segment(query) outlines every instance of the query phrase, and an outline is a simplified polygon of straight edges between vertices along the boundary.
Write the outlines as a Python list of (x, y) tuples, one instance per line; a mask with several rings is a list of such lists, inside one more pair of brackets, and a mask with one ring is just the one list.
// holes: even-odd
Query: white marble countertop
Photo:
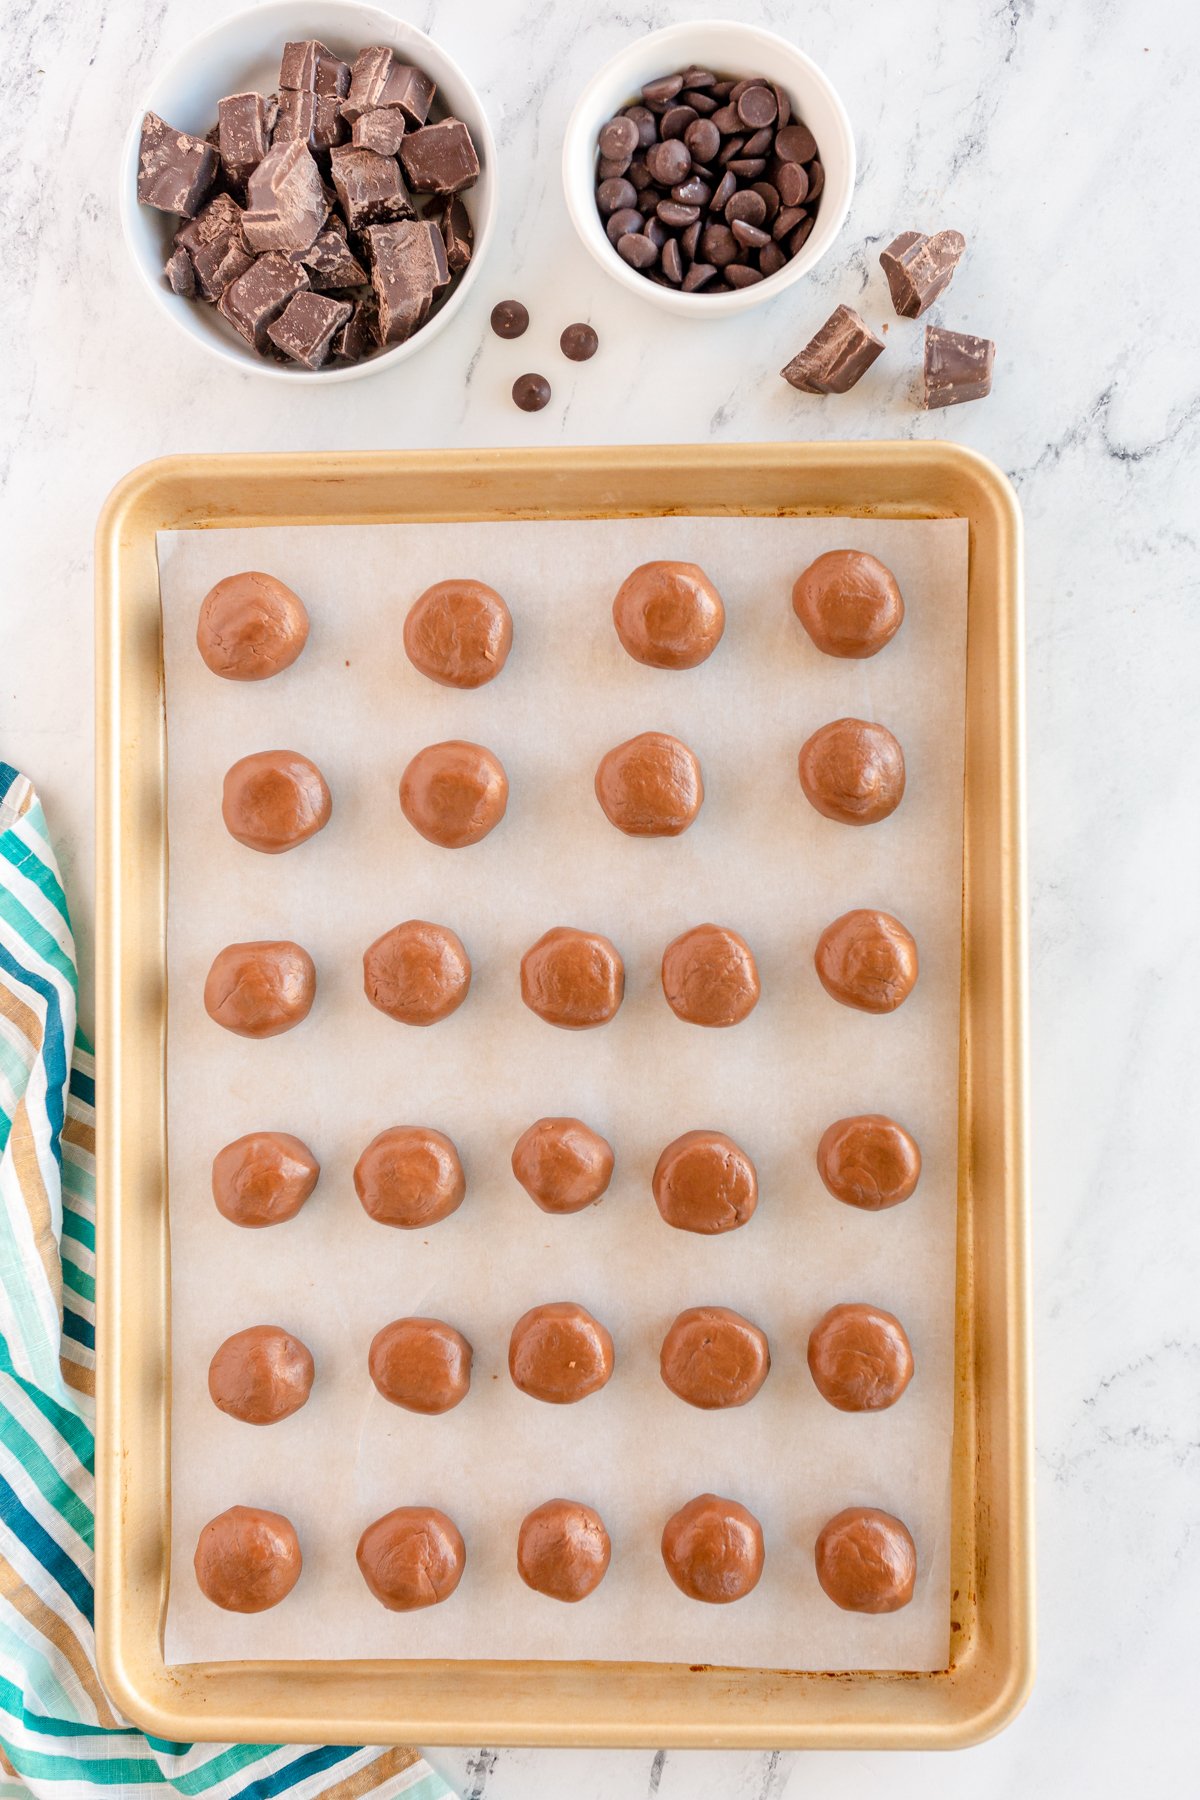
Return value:
[[(1030, 1706), (1000, 1738), (963, 1756), (434, 1752), (472, 1800), (776, 1800), (780, 1795), (955, 1794), (1183, 1794), (1194, 1774), (1197, 1467), (1196, 1188), (1193, 1161), (1198, 857), (1195, 758), (1200, 371), (1190, 305), (1200, 271), (1185, 196), (1192, 164), (1200, 10), (1171, 0), (863, 0), (854, 8), (824, 0), (652, 0), (582, 8), (565, 0), (414, 0), (405, 10), (462, 61), (488, 103), (501, 147), (501, 221), (490, 265), (462, 317), (419, 358), (373, 380), (295, 393), (220, 369), (180, 340), (139, 289), (116, 225), (113, 169), (127, 119), (151, 71), (229, 0), (18, 0), (0, 25), (0, 93), (22, 136), (3, 197), (7, 374), (0, 432), (0, 753), (36, 779), (56, 833), (89, 983), (93, 900), (91, 536), (102, 497), (126, 469), (162, 452), (947, 435), (985, 451), (1016, 479), (1028, 529), (1028, 675), (1041, 1673)], [(589, 73), (636, 32), (692, 14), (733, 12), (794, 37), (838, 83), (857, 130), (861, 179), (843, 241), (806, 284), (743, 319), (683, 328), (608, 281), (572, 237), (558, 184), (558, 139), (574, 96)], [(994, 396), (952, 412), (921, 415), (908, 398), (921, 332), (893, 318), (875, 255), (893, 233), (913, 225), (961, 227), (970, 247), (941, 311), (947, 324), (996, 338)], [(795, 394), (775, 373), (841, 299), (890, 327), (888, 352), (854, 394), (821, 402)], [(521, 344), (502, 344), (485, 329), (490, 304), (511, 294), (525, 298), (535, 319)], [(529, 418), (507, 399), (512, 377), (533, 366), (555, 381), (551, 406)], [(555, 347), (563, 323), (592, 319), (603, 344), (592, 364), (566, 365)]]

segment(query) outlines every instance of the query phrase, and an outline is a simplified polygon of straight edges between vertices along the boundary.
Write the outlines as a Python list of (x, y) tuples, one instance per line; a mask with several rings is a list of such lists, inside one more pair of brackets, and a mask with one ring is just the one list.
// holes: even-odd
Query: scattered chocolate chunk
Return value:
[(366, 283), (368, 274), (350, 248), (345, 227), (335, 213), (318, 234), (312, 245), (298, 255), (309, 275), (310, 287), (318, 291), (351, 289)]
[(164, 211), (175, 212), (190, 218), (198, 211), (213, 184), (219, 168), (219, 157), (216, 148), (204, 139), (175, 130), (151, 111), (143, 119), (140, 144), (137, 195), (139, 201)]
[(369, 149), (346, 146), (334, 150), (331, 155), (331, 175), (342, 213), (350, 230), (358, 233), (372, 225), (414, 217), (413, 207), (395, 158), (381, 155)]
[(443, 240), (435, 222), (429, 219), (413, 220), (369, 227), (364, 234), (371, 265), (371, 281), (379, 306), (380, 339), (384, 345), (405, 341), (426, 319), (433, 303), (450, 279)]
[(804, 392), (815, 394), (843, 393), (852, 388), (884, 349), (883, 341), (872, 333), (860, 316), (851, 308), (840, 304), (818, 332), (781, 373), (790, 384)]
[(254, 260), (254, 254), (246, 244), (242, 230), (243, 211), (229, 194), (218, 194), (176, 233), (175, 246), (186, 251), (193, 265), (196, 288), (203, 301), (216, 302), (233, 280), (246, 271)]
[(410, 186), (417, 192), (444, 195), (458, 193), (473, 185), (480, 172), (480, 164), (467, 127), (458, 119), (448, 119), (407, 133), (401, 144), (400, 159)]
[(421, 69), (397, 63), (390, 48), (372, 47), (360, 52), (354, 62), (348, 94), (343, 106), (344, 117), (352, 123), (364, 112), (391, 106), (401, 109), (408, 127), (417, 128), (425, 123), (436, 89), (431, 79)]
[(990, 393), (995, 350), (993, 341), (928, 325), (925, 330), (923, 406), (928, 410), (984, 398)]
[(308, 92), (340, 99), (348, 95), (351, 69), (318, 39), (285, 43), (280, 66), (279, 84), (280, 90)]
[(517, 407), (526, 412), (534, 412), (542, 410), (551, 399), (551, 388), (547, 379), (538, 373), (527, 373), (517, 378), (512, 387), (512, 397)]
[(242, 190), (250, 174), (266, 154), (269, 144), (265, 102), (262, 95), (256, 92), (246, 92), (222, 98), (218, 104), (218, 145), (221, 163), (226, 179), (235, 189)]
[(353, 309), (350, 303), (334, 300), (323, 294), (301, 292), (291, 299), (277, 319), (267, 327), (267, 336), (284, 355), (309, 370), (316, 370), (326, 361), (335, 336), (349, 320)]
[(404, 116), (398, 107), (385, 107), (361, 113), (354, 121), (351, 131), (351, 140), (354, 146), (369, 149), (379, 154), (394, 157), (398, 154), (406, 128)]
[(514, 339), (523, 335), (529, 324), (529, 314), (527, 308), (521, 302), (514, 300), (503, 300), (493, 307), (490, 317), (491, 328), (496, 335), (505, 339)]
[(560, 337), (560, 347), (563, 353), (570, 361), (581, 362), (588, 360), (595, 354), (599, 344), (598, 336), (593, 327), (585, 323), (574, 323), (565, 328)]
[(473, 251), (473, 228), (465, 206), (459, 196), (451, 196), (437, 209), (430, 208), (426, 216), (433, 218), (438, 225), (443, 239), (447, 261), (451, 274), (461, 273), (469, 264)]
[(274, 144), (249, 178), (247, 189), (248, 205), (242, 219), (243, 234), (252, 251), (304, 250), (312, 243), (328, 215), (329, 206), (316, 162), (305, 144), (294, 139)]
[(915, 320), (937, 300), (949, 284), (965, 248), (965, 238), (956, 230), (944, 230), (931, 235), (911, 231), (900, 234), (880, 255), (879, 260), (887, 279), (894, 307), (899, 316)]
[(307, 273), (290, 258), (280, 253), (268, 253), (257, 258), (246, 271), (228, 286), (218, 302), (219, 309), (241, 335), (258, 351), (265, 354), (269, 350), (268, 328), (295, 294), (309, 288)]
[(169, 285), (174, 293), (184, 298), (192, 299), (196, 297), (197, 289), (195, 270), (187, 250), (178, 245), (166, 262), (164, 271)]

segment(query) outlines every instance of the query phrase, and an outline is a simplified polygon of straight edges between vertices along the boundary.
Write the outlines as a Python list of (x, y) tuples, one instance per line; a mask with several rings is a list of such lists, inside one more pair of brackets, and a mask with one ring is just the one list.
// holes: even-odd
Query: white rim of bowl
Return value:
[[(857, 170), (855, 141), (849, 114), (833, 82), (812, 58), (778, 33), (732, 19), (715, 18), (675, 23), (631, 42), (591, 77), (579, 96), (569, 118), (563, 140), (562, 181), (567, 210), (580, 241), (605, 272), (648, 303), (690, 318), (711, 318), (731, 315), (775, 298), (818, 265), (840, 237), (851, 207)], [(573, 170), (576, 141), (582, 134), (582, 119), (596, 91), (631, 50), (659, 44), (665, 49), (690, 41), (699, 31), (728, 30), (762, 47), (767, 54), (780, 52), (803, 64), (839, 119), (846, 143), (847, 177), (844, 204), (813, 251), (809, 247), (818, 235), (817, 227), (801, 252), (773, 276), (733, 294), (686, 294), (679, 290), (659, 286), (625, 264), (608, 240), (597, 211), (595, 216), (605, 243), (596, 241), (580, 219), (573, 195)]]
[[(438, 336), (460, 308), (488, 248), (495, 224), (496, 203), (494, 194), (473, 246), (471, 260), (447, 302), (410, 338), (357, 363), (310, 370), (273, 362), (220, 337), (188, 330), (179, 323), (163, 289), (147, 267), (134, 244), (131, 222), (142, 206), (136, 197), (136, 172), (142, 122), (154, 91), (184, 68), (197, 49), (245, 21), (276, 13), (284, 16), (296, 10), (291, 0), (267, 0), (229, 15), (189, 39), (179, 52), (160, 68), (145, 90), (131, 121), (122, 149), (118, 177), (118, 209), (126, 250), (140, 278), (159, 311), (180, 335), (233, 370), (295, 384), (329, 384), (369, 376), (412, 356)], [(496, 148), (489, 118), (472, 81), (453, 57), (416, 25), (385, 8), (361, 0), (319, 0), (322, 5), (348, 16), (366, 11), (408, 30), (417, 42), (429, 45), (452, 65), (478, 111), (484, 163), (496, 179)]]

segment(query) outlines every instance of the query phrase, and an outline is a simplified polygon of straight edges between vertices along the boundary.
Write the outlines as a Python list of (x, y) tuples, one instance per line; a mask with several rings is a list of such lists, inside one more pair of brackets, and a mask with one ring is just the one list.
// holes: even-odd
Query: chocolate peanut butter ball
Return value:
[(913, 1592), (917, 1569), (915, 1544), (906, 1526), (898, 1518), (873, 1508), (848, 1507), (829, 1520), (819, 1535), (814, 1549), (817, 1577), (826, 1595), (843, 1610), (873, 1614), (895, 1612), (910, 1602)]
[(601, 1582), (608, 1568), (611, 1555), (610, 1539), (599, 1514), (591, 1507), (576, 1501), (554, 1498), (535, 1509), (524, 1518), (518, 1535), (517, 1566), (522, 1579), (531, 1589), (562, 1602), (575, 1603), (589, 1596)]
[(607, 1190), (614, 1167), (614, 1152), (605, 1139), (577, 1119), (569, 1117), (548, 1117), (537, 1121), (520, 1138), (514, 1148), (511, 1161), (513, 1174), (542, 1211), (558, 1214), (575, 1213), (597, 1202)]
[(609, 750), (597, 768), (594, 785), (598, 801), (611, 823), (627, 835), (647, 837), (675, 837), (696, 820), (704, 795), (700, 766), (693, 752), (678, 739), (660, 732), (645, 732)]
[(712, 1410), (745, 1405), (757, 1394), (771, 1369), (767, 1337), (758, 1327), (734, 1311), (718, 1306), (699, 1306), (681, 1312), (668, 1330), (660, 1351), (660, 1370), (663, 1382), (676, 1396), (699, 1409)]
[(858, 659), (873, 656), (890, 642), (902, 624), (905, 608), (897, 582), (886, 566), (868, 553), (852, 550), (835, 550), (818, 557), (795, 581), (792, 597), (793, 609), (818, 649), (831, 656)]
[(521, 965), (521, 990), (523, 1002), (547, 1023), (569, 1030), (591, 1029), (609, 1022), (618, 1010), (624, 994), (624, 966), (619, 953), (609, 939), (598, 934), (559, 926), (545, 933), (524, 955)]
[(917, 943), (903, 925), (891, 915), (874, 909), (858, 909), (845, 913), (826, 928), (819, 939), (814, 960), (819, 979), (832, 998), (849, 1007), (876, 1015), (895, 1011), (910, 995), (918, 977)]
[(258, 681), (274, 676), (294, 663), (304, 648), (309, 632), (308, 614), (298, 595), (274, 577), (254, 570), (224, 578), (211, 589), (201, 604), (197, 632), (197, 648), (210, 671), (224, 678), (239, 681)]
[(266, 1611), (284, 1599), (297, 1583), (302, 1569), (302, 1556), (295, 1528), (284, 1515), (254, 1507), (233, 1506), (213, 1519), (200, 1532), (194, 1559), (196, 1579), (205, 1597), (224, 1610), (248, 1614)]
[(482, 746), (462, 740), (452, 740), (426, 747), (415, 755), (405, 769), (400, 785), (400, 806), (406, 818), (425, 839), (442, 847), (457, 849), (473, 845), (488, 835), (503, 818), (508, 800), (508, 782), (503, 766), (494, 754)]
[(809, 1339), (807, 1354), (809, 1368), (818, 1391), (833, 1407), (845, 1412), (883, 1411), (899, 1400), (912, 1378), (914, 1365), (911, 1347), (903, 1326), (891, 1313), (864, 1303), (842, 1303), (831, 1308), (814, 1327)]
[(250, 754), (232, 765), (223, 781), (222, 816), (228, 832), (241, 844), (267, 854), (280, 854), (308, 840), (328, 822), (332, 809), (331, 793), (318, 767), (298, 752), (283, 750)]
[(882, 1115), (870, 1114), (843, 1118), (826, 1129), (817, 1148), (817, 1168), (825, 1187), (836, 1199), (864, 1210), (882, 1210), (904, 1202), (915, 1191), (921, 1172), (921, 1153), (915, 1140), (900, 1124)]
[(524, 1313), (512, 1330), (509, 1349), (509, 1371), (515, 1387), (534, 1398), (555, 1405), (575, 1403), (604, 1387), (613, 1372), (614, 1354), (612, 1338), (605, 1328), (579, 1304), (563, 1302), (540, 1305)]
[(296, 1216), (315, 1188), (321, 1168), (304, 1142), (289, 1134), (269, 1131), (248, 1134), (228, 1144), (215, 1156), (212, 1167), (212, 1193), (218, 1211), (233, 1224), (249, 1228), (263, 1228), (284, 1222)]
[(765, 1559), (762, 1529), (756, 1518), (742, 1504), (707, 1492), (686, 1503), (667, 1522), (662, 1535), (662, 1555), (665, 1566), (676, 1586), (691, 1599), (713, 1604), (727, 1604), (740, 1599), (752, 1591), (760, 1579)]
[(494, 679), (503, 668), (512, 645), (512, 620), (502, 596), (480, 581), (469, 579), (450, 579), (431, 586), (414, 603), (406, 618), (403, 634), (405, 650), (414, 667), (437, 683), (459, 689), (475, 689)]
[(210, 1397), (220, 1410), (241, 1421), (260, 1426), (272, 1424), (290, 1416), (306, 1404), (315, 1376), (313, 1357), (303, 1342), (279, 1326), (259, 1325), (242, 1330), (226, 1339), (211, 1360), (208, 1378)]
[(447, 927), (420, 920), (409, 920), (381, 935), (363, 955), (364, 991), (372, 1005), (397, 1021), (416, 1026), (427, 1026), (440, 1021), (456, 1011), (468, 994), (471, 978), (471, 964), (461, 940)]
[(466, 1560), (466, 1549), (459, 1530), (444, 1512), (429, 1506), (399, 1507), (373, 1522), (362, 1533), (355, 1554), (361, 1574), (372, 1595), (389, 1610), (405, 1613), (438, 1604), (451, 1597), (461, 1580)]
[(722, 598), (704, 571), (691, 562), (657, 561), (638, 566), (623, 582), (613, 602), (613, 620), (621, 643), (632, 659), (655, 668), (678, 670), (696, 667), (710, 656), (724, 634), (725, 614)]
[(902, 748), (885, 726), (853, 718), (844, 718), (829, 723), (810, 736), (799, 753), (799, 780), (809, 803), (826, 818), (845, 824), (860, 826), (878, 822), (893, 813), (903, 797), (905, 786), (905, 766)]
[(391, 1403), (421, 1415), (439, 1415), (459, 1405), (470, 1389), (472, 1346), (462, 1334), (442, 1320), (412, 1316), (393, 1321), (376, 1333), (369, 1350), (369, 1373), (378, 1392)]
[(254, 1039), (270, 1038), (292, 1029), (308, 1016), (316, 992), (316, 972), (312, 959), (302, 947), (290, 940), (235, 943), (220, 951), (212, 963), (204, 988), (204, 1007), (215, 1022), (236, 1035)]
[(402, 1126), (383, 1130), (368, 1144), (355, 1165), (353, 1178), (357, 1195), (366, 1213), (380, 1223), (411, 1231), (433, 1225), (456, 1211), (466, 1194), (466, 1180), (454, 1142), (440, 1132), (426, 1127)]
[(731, 1138), (715, 1130), (690, 1130), (666, 1146), (658, 1160), (652, 1180), (654, 1198), (663, 1220), (674, 1228), (712, 1236), (744, 1225), (754, 1213), (758, 1199), (757, 1174), (752, 1160)]
[(734, 930), (709, 923), (693, 928), (675, 939), (663, 953), (661, 975), (664, 994), (675, 1015), (681, 1020), (706, 1027), (728, 1027), (743, 1021), (756, 1006), (761, 990), (755, 959), (744, 939)]

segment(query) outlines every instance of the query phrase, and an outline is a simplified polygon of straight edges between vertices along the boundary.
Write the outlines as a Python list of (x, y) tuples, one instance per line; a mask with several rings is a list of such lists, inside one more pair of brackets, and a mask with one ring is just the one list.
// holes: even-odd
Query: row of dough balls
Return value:
[[(612, 605), (613, 623), (622, 646), (636, 662), (663, 670), (686, 670), (707, 661), (724, 635), (725, 605), (713, 582), (696, 563), (654, 560), (635, 569), (620, 586)], [(208, 668), (226, 680), (257, 681), (275, 676), (293, 664), (304, 649), (309, 633), (308, 613), (300, 597), (274, 576), (253, 570), (223, 578), (201, 601), (196, 643)], [(404, 648), (414, 667), (436, 683), (458, 689), (475, 689), (495, 679), (504, 668), (514, 640), (510, 608), (496, 591), (478, 580), (458, 578), (438, 582), (420, 595), (407, 614), (403, 630)], [(834, 657), (859, 659), (875, 655), (892, 640), (904, 620), (904, 602), (893, 573), (872, 555), (842, 548), (820, 556), (795, 579), (791, 606), (818, 649)]]
[[(374, 1221), (401, 1229), (424, 1230), (454, 1213), (465, 1199), (467, 1182), (457, 1148), (448, 1136), (430, 1127), (396, 1126), (381, 1132), (364, 1148), (352, 1175), (360, 1204)], [(691, 1130), (672, 1140), (659, 1157), (651, 1180), (654, 1200), (666, 1224), (709, 1237), (745, 1226), (758, 1207), (758, 1175), (751, 1157), (726, 1134), (712, 1130)], [(233, 1224), (249, 1228), (273, 1227), (295, 1217), (315, 1189), (321, 1168), (304, 1141), (287, 1133), (264, 1131), (247, 1134), (222, 1148), (212, 1162), (212, 1192), (218, 1211)], [(839, 1201), (865, 1211), (880, 1211), (905, 1202), (915, 1190), (922, 1170), (919, 1146), (904, 1126), (880, 1114), (840, 1118), (822, 1134), (815, 1161), (823, 1185)], [(610, 1143), (576, 1117), (547, 1117), (536, 1122), (517, 1140), (510, 1162), (517, 1181), (545, 1213), (574, 1214), (600, 1201), (610, 1185), (615, 1159)]]
[[(901, 1399), (914, 1374), (914, 1359), (907, 1334), (897, 1317), (873, 1305), (856, 1302), (835, 1304), (818, 1322), (808, 1339), (807, 1363), (818, 1392), (837, 1410), (850, 1413), (879, 1412)], [(770, 1373), (772, 1359), (766, 1334), (751, 1321), (726, 1307), (709, 1305), (687, 1308), (673, 1321), (660, 1346), (660, 1374), (669, 1390), (687, 1404), (707, 1412), (746, 1405), (756, 1397)], [(605, 1327), (577, 1302), (550, 1302), (532, 1308), (512, 1327), (507, 1362), (513, 1384), (527, 1396), (551, 1405), (576, 1404), (606, 1386), (616, 1365), (613, 1339)], [(307, 1403), (315, 1377), (314, 1358), (305, 1343), (281, 1326), (261, 1324), (245, 1328), (226, 1339), (212, 1358), (208, 1378), (209, 1394), (219, 1410), (244, 1423), (265, 1427), (291, 1417)], [(367, 1365), (376, 1390), (391, 1404), (426, 1417), (453, 1411), (466, 1397), (471, 1385), (473, 1346), (452, 1324), (430, 1317), (405, 1317), (383, 1327), (371, 1341)]]
[[(228, 1611), (259, 1614), (285, 1599), (300, 1578), (303, 1560), (297, 1532), (286, 1516), (255, 1507), (235, 1505), (211, 1520), (200, 1533), (193, 1563), (198, 1584), (209, 1600)], [(395, 1508), (366, 1527), (355, 1552), (360, 1572), (373, 1597), (392, 1612), (411, 1612), (445, 1601), (456, 1591), (467, 1563), (463, 1536), (445, 1513), (429, 1505)], [(667, 1520), (661, 1539), (662, 1562), (676, 1587), (691, 1600), (723, 1605), (743, 1598), (758, 1585), (765, 1563), (764, 1535), (758, 1519), (740, 1502), (706, 1492), (689, 1501)], [(917, 1572), (916, 1548), (903, 1521), (879, 1509), (857, 1506), (838, 1512), (822, 1529), (814, 1545), (815, 1572), (826, 1595), (843, 1610), (872, 1614), (896, 1612), (911, 1600)], [(562, 1602), (579, 1602), (596, 1590), (609, 1568), (612, 1542), (597, 1510), (581, 1501), (554, 1498), (528, 1513), (519, 1528), (516, 1559), (519, 1575), (532, 1590)]]
[[(230, 1032), (255, 1040), (276, 1036), (300, 1024), (310, 1012), (316, 992), (316, 968), (310, 955), (293, 940), (258, 940), (227, 945), (213, 960), (203, 990), (208, 1016)], [(452, 928), (422, 920), (407, 920), (383, 934), (363, 954), (364, 992), (374, 1008), (407, 1025), (430, 1026), (452, 1015), (467, 997), (473, 972), (467, 951)], [(520, 991), (525, 1005), (548, 1024), (567, 1030), (593, 1029), (612, 1020), (624, 998), (625, 974), (622, 955), (605, 935), (574, 928), (555, 926), (530, 947), (520, 962)], [(855, 909), (840, 916), (821, 932), (813, 962), (825, 992), (843, 1005), (873, 1014), (891, 1013), (907, 999), (918, 979), (918, 948), (909, 930), (892, 915), (875, 909)], [(666, 947), (661, 962), (661, 986), (671, 1010), (684, 1022), (711, 1028), (732, 1027), (750, 1016), (761, 995), (756, 959), (745, 939), (732, 928), (706, 923), (681, 934)]]

